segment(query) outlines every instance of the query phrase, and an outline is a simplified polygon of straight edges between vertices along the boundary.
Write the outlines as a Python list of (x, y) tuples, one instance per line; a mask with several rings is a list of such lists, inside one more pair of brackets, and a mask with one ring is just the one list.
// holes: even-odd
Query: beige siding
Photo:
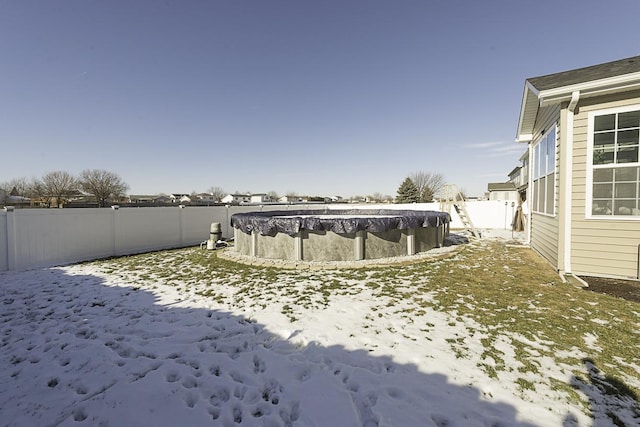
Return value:
[(531, 217), (532, 218), (531, 227), (531, 247), (548, 261), (550, 262), (553, 267), (557, 269), (558, 261), (558, 251), (557, 236), (558, 224), (557, 217), (552, 217), (544, 215), (533, 213)]
[(556, 141), (556, 156), (555, 193), (555, 197), (554, 201), (556, 214), (553, 216), (531, 213), (531, 247), (546, 259), (557, 269), (558, 267), (558, 219), (557, 215), (558, 203), (558, 173), (560, 165), (558, 157), (557, 141), (561, 131), (559, 122), (560, 106), (556, 106), (544, 107), (540, 109), (534, 130), (533, 139), (535, 142), (542, 136), (542, 132), (547, 130), (555, 124), (557, 126)]
[(625, 95), (611, 96), (582, 100), (578, 105), (578, 110), (574, 118), (574, 141), (572, 162), (573, 166), (571, 252), (571, 268), (573, 273), (577, 274), (622, 277), (636, 277), (637, 271), (638, 247), (640, 243), (640, 220), (586, 219), (586, 204), (588, 171), (587, 167), (588, 133), (588, 112), (636, 104), (640, 106), (640, 91)]

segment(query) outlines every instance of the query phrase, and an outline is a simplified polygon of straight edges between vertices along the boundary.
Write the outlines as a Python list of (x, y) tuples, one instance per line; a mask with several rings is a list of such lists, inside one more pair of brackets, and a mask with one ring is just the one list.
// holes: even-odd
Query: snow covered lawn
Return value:
[(320, 271), (283, 270), (246, 266), (218, 259), (216, 253), (195, 248), (161, 252), (57, 268), (0, 273), (0, 425), (15, 426), (447, 426), (577, 426), (640, 425), (637, 393), (640, 389), (640, 305), (583, 290), (561, 282), (548, 265), (529, 250), (488, 239), (472, 243), (453, 257), (382, 268)]

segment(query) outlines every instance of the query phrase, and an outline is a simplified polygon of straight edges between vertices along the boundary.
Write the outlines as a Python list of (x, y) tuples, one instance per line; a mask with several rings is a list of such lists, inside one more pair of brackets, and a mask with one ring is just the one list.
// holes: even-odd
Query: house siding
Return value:
[(628, 94), (587, 99), (578, 103), (578, 110), (574, 118), (574, 136), (572, 161), (573, 169), (571, 233), (571, 269), (574, 274), (635, 278), (637, 274), (638, 248), (640, 241), (640, 220), (627, 219), (623, 220), (609, 219), (587, 219), (586, 206), (588, 175), (587, 161), (588, 141), (588, 114), (593, 111), (633, 105), (640, 105), (640, 91), (635, 91)]
[(559, 192), (558, 185), (559, 180), (558, 177), (561, 166), (558, 156), (558, 139), (561, 132), (559, 120), (560, 112), (560, 105), (541, 108), (534, 128), (533, 141), (537, 141), (542, 136), (542, 132), (547, 130), (556, 124), (556, 147), (555, 154), (556, 156), (555, 191), (554, 201), (556, 214), (552, 216), (532, 212), (531, 217), (531, 247), (548, 261), (557, 269), (558, 267), (558, 226), (559, 222), (557, 213), (558, 209), (558, 196)]

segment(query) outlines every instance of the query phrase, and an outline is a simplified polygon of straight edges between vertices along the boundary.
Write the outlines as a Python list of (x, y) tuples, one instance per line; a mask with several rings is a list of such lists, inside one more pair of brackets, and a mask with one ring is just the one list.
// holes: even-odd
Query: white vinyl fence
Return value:
[[(230, 226), (230, 218), (233, 213), (266, 210), (288, 210), (334, 208), (355, 208), (355, 205), (255, 205), (251, 206), (179, 207), (120, 208), (58, 209), (17, 209), (7, 208), (0, 212), (0, 271), (36, 268), (157, 250), (198, 245), (209, 238), (210, 225), (215, 222), (221, 223), (223, 238), (233, 237), (233, 231)], [(511, 223), (511, 205), (505, 206), (504, 202), (487, 201), (483, 202), (467, 202), (468, 212), (477, 228), (509, 228)], [(384, 208), (438, 210), (438, 204), (414, 204), (410, 205), (358, 205), (357, 208)], [(462, 226), (456, 214), (452, 212), (452, 230)]]

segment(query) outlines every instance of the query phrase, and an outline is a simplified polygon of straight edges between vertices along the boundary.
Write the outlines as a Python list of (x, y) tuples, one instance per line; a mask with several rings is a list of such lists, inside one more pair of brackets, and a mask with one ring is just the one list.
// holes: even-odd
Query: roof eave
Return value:
[(579, 91), (582, 99), (591, 96), (598, 96), (636, 89), (640, 88), (640, 72), (636, 72), (617, 76), (570, 85), (540, 91), (538, 96), (540, 101), (540, 106), (551, 105), (570, 100), (574, 92)]
[(516, 142), (529, 142), (532, 137), (533, 127), (535, 123), (535, 117), (537, 114), (537, 110), (539, 107), (539, 92), (529, 81), (525, 81), (525, 85), (522, 100), (516, 136)]
[(607, 78), (595, 80), (543, 90), (538, 90), (528, 81), (526, 81), (524, 91), (516, 137), (516, 142), (530, 142), (533, 137), (533, 131), (538, 110), (542, 107), (570, 101), (574, 92), (579, 92), (581, 99), (587, 97), (598, 96), (636, 89), (640, 89), (640, 72), (635, 72)]

